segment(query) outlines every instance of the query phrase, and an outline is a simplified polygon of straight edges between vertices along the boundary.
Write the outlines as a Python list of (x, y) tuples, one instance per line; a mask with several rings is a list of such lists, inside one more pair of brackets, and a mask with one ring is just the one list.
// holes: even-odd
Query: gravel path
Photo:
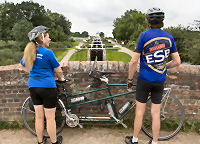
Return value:
[[(60, 135), (64, 136), (63, 137), (63, 144), (125, 144), (124, 141), (124, 137), (127, 135), (131, 135), (132, 133), (132, 129), (118, 129), (98, 128), (88, 128), (84, 129), (76, 128), (65, 128)], [(4, 130), (0, 131), (0, 144), (36, 144), (37, 141), (35, 137), (29, 133), (26, 129), (22, 129), (24, 130)], [(196, 133), (179, 133), (178, 135), (171, 139), (167, 141), (162, 141), (158, 143), (160, 144), (200, 144), (200, 136)], [(148, 144), (149, 138), (141, 132), (139, 136), (139, 144)], [(49, 140), (48, 138), (48, 142), (45, 144), (50, 144)]]
[(118, 47), (122, 49), (118, 51), (121, 52), (123, 52), (129, 54), (132, 58), (133, 53), (134, 52), (129, 49), (124, 47), (123, 48), (120, 44), (113, 42), (115, 41), (110, 40), (112, 44), (114, 44), (118, 46)]
[[(69, 60), (72, 55), (76, 52), (78, 51), (75, 49), (73, 49), (69, 51), (68, 52), (61, 61), (60, 63), (62, 64), (63, 63)], [(79, 47), (83, 45), (83, 43), (79, 43), (78, 47), (79, 45)]]

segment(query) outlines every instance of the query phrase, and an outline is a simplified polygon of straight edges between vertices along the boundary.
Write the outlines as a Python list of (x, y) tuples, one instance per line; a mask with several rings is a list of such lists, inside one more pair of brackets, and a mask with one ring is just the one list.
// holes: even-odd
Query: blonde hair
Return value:
[[(36, 58), (36, 54), (37, 46), (43, 44), (43, 40), (42, 36), (43, 37), (41, 33), (35, 40), (36, 41), (32, 41), (27, 44), (24, 51), (24, 60), (23, 62), (25, 63), (25, 67), (26, 67), (30, 70), (32, 69), (34, 62)], [(44, 34), (46, 37), (47, 32)]]

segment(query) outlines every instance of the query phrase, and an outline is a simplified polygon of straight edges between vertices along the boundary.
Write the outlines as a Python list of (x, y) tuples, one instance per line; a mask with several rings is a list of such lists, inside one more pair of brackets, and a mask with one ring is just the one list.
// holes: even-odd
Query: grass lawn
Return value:
[(65, 51), (54, 51), (54, 53), (58, 61), (59, 62), (60, 62), (70, 49), (66, 49)]
[(106, 53), (107, 61), (121, 61), (125, 63), (126, 63), (130, 62), (131, 58), (131, 56), (125, 53), (112, 50), (106, 50)]
[(87, 61), (87, 55), (88, 49), (84, 49), (86, 50), (82, 50), (73, 54), (70, 58), (69, 61)]
[(75, 49), (75, 47), (79, 45), (79, 42), (73, 42), (72, 47), (73, 48), (68, 48), (64, 51), (54, 51), (54, 53), (58, 61), (60, 62), (63, 58), (68, 52), (70, 50)]

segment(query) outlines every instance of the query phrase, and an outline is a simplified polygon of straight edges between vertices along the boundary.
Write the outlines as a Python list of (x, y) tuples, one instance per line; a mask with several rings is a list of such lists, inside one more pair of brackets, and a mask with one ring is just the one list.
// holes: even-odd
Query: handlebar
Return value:
[(56, 80), (55, 79), (56, 83), (61, 84), (63, 84), (67, 82), (71, 81), (71, 79), (67, 78), (63, 81)]

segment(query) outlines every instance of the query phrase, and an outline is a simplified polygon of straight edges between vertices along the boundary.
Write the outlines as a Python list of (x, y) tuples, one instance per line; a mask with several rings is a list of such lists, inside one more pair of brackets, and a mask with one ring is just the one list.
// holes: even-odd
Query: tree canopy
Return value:
[[(11, 3), (6, 2), (2, 4), (0, 4), (0, 40), (6, 40), (4, 41), (12, 40), (16, 40), (15, 34), (11, 33), (15, 31), (12, 31), (15, 25), (15, 29), (19, 29), (20, 25), (17, 25), (17, 23), (24, 22), (26, 21), (26, 23), (31, 23), (33, 27), (40, 25), (43, 25), (51, 28), (53, 30), (49, 33), (53, 34), (51, 36), (53, 41), (63, 41), (69, 39), (71, 26), (71, 22), (61, 14), (57, 13), (53, 13), (49, 10), (44, 8), (45, 7), (37, 3), (30, 1), (26, 2), (18, 3), (17, 4)], [(28, 31), (20, 31), (24, 33)]]
[(89, 35), (90, 34), (86, 31), (81, 32), (83, 33), (78, 32), (74, 32), (73, 31), (72, 36), (77, 37), (88, 37)]
[[(189, 27), (184, 27), (180, 25), (173, 27), (164, 28), (164, 30), (171, 34), (173, 36), (176, 43), (177, 48), (182, 60), (182, 62), (185, 62), (195, 64), (200, 64), (200, 39), (199, 41), (200, 33), (200, 20), (195, 20), (194, 23), (194, 27), (188, 26)], [(129, 49), (134, 50), (135, 47), (139, 36), (141, 32), (148, 30), (148, 26), (145, 21), (145, 14), (139, 11), (135, 10), (127, 10), (120, 18), (116, 18), (113, 23), (114, 28), (113, 31), (113, 37), (119, 41), (125, 41), (126, 47), (131, 48)]]
[(118, 39), (120, 41), (126, 41), (133, 40), (137, 40), (138, 37), (140, 33), (146, 30), (147, 30), (148, 27), (145, 21), (145, 15), (143, 13), (136, 10), (128, 10), (120, 17), (122, 18), (116, 18), (114, 21), (114, 25), (113, 34), (114, 38)]

